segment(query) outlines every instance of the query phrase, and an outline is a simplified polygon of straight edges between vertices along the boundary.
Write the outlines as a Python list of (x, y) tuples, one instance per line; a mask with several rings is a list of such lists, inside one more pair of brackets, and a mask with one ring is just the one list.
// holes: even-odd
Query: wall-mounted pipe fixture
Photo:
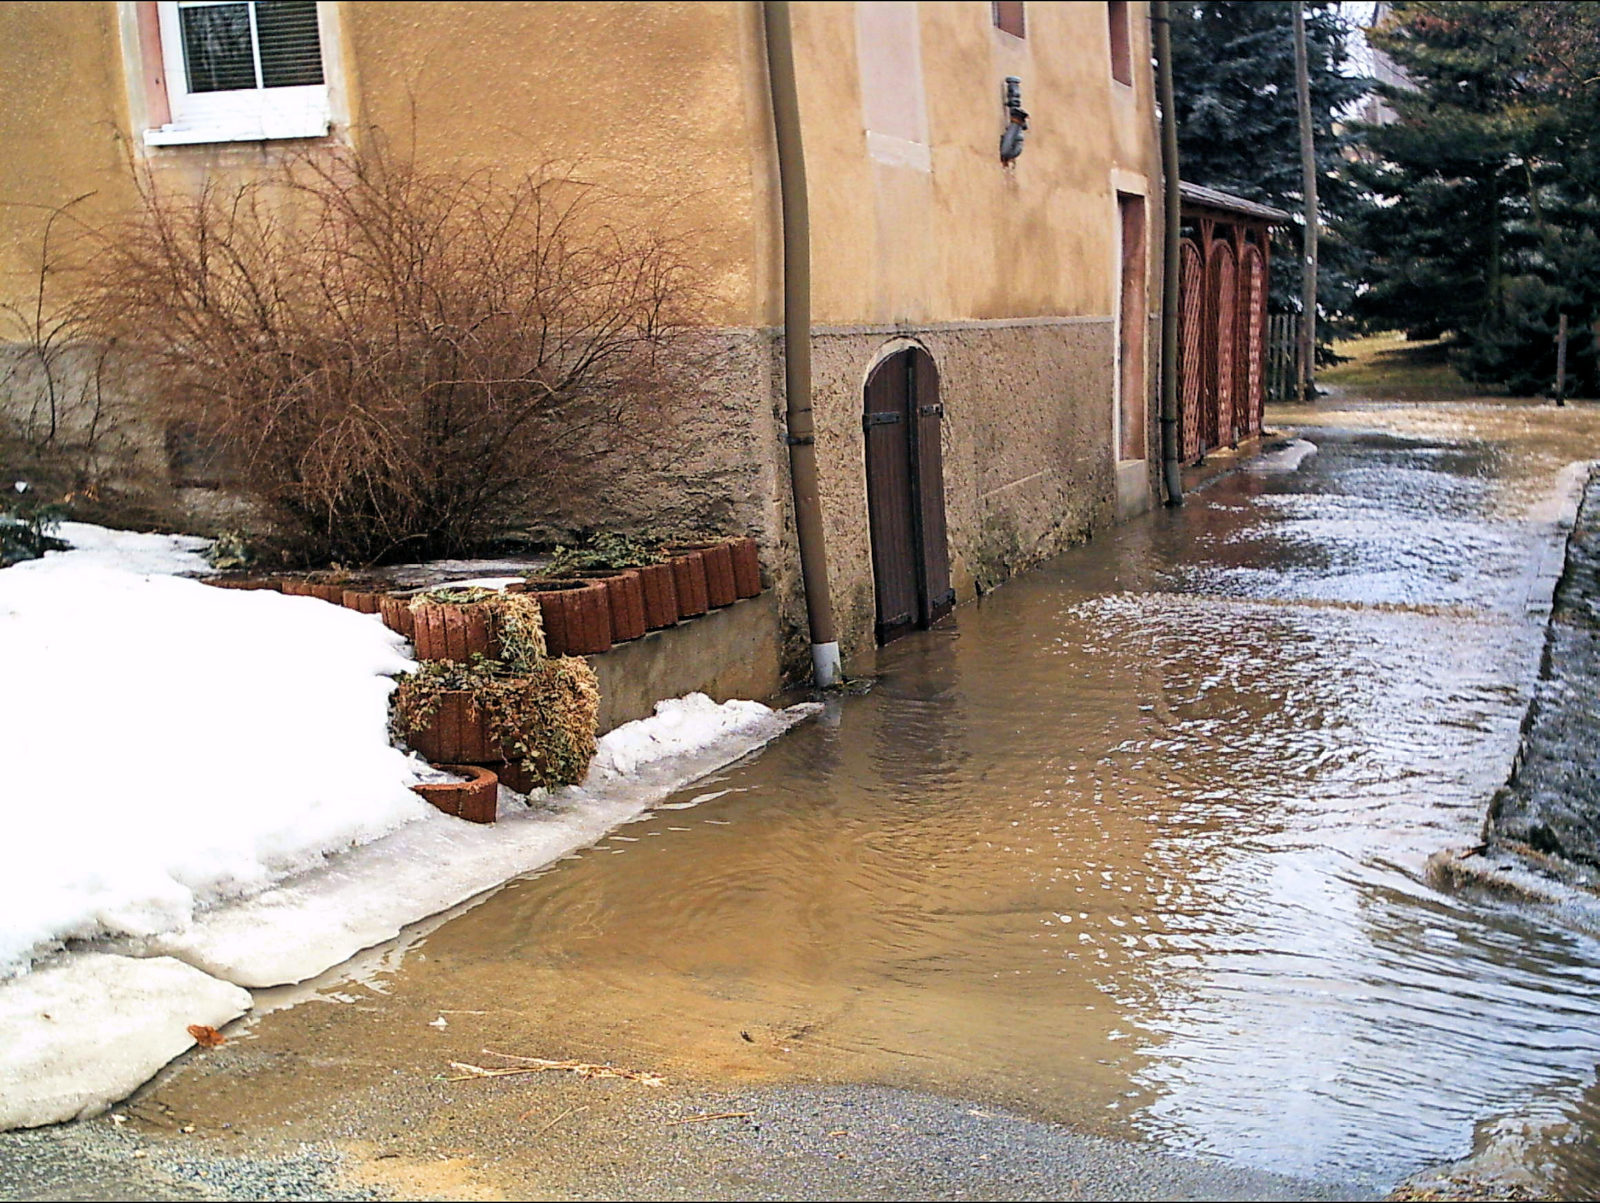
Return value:
[(1021, 81), (1019, 77), (1011, 76), (1005, 78), (1003, 88), (1003, 104), (1006, 120), (1000, 143), (1000, 157), (1003, 164), (1010, 164), (1022, 154), (1025, 135), (1028, 125), (1028, 114), (1021, 106)]
[(797, 537), (811, 642), (814, 682), (824, 688), (842, 680), (842, 668), (832, 608), (815, 448), (811, 376), (810, 253), (807, 187), (800, 125), (789, 6), (786, 0), (764, 0), (763, 10), (782, 202), (786, 404), (786, 419)]
[(1171, 59), (1170, 21), (1168, 0), (1153, 0), (1150, 10), (1155, 46), (1158, 101), (1161, 113), (1161, 153), (1164, 187), (1163, 293), (1160, 366), (1161, 396), (1160, 426), (1162, 454), (1168, 505), (1181, 505), (1183, 499), (1179, 442), (1179, 338), (1181, 203), (1177, 132)]

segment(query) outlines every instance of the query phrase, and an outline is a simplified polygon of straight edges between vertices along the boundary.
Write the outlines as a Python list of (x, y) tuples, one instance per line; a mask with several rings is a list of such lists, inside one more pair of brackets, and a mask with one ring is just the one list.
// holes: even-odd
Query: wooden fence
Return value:
[(1292, 313), (1275, 313), (1268, 316), (1266, 380), (1266, 400), (1270, 402), (1300, 401), (1299, 385), (1300, 377), (1299, 346), (1299, 315)]

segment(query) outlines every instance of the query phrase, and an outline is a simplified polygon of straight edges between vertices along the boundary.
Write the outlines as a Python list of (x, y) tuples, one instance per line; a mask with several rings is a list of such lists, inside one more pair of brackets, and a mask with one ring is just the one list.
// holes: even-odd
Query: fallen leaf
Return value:
[(194, 1039), (198, 1045), (207, 1048), (214, 1048), (219, 1047), (226, 1043), (226, 1038), (215, 1028), (207, 1025), (193, 1024), (188, 1026), (186, 1030)]

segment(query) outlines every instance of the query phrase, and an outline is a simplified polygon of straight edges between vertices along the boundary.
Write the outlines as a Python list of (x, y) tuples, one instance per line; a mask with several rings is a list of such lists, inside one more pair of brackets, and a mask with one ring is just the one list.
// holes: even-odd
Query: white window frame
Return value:
[[(192, 93), (188, 89), (179, 13), (180, 8), (251, 1), (247, 0), (159, 0), (157, 9), (164, 74), (171, 120), (158, 128), (145, 130), (144, 142), (151, 146), (316, 137), (327, 136), (332, 125), (328, 84)], [(328, 70), (328, 24), (318, 3), (319, 42), (326, 81)]]

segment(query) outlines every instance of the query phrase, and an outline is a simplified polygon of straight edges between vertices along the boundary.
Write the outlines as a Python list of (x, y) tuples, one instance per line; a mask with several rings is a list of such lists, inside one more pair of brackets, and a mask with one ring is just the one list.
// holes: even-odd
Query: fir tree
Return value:
[(1364, 218), (1359, 237), (1371, 254), (1370, 282), (1357, 307), (1368, 324), (1427, 336), (1451, 333), (1458, 345), (1457, 364), (1472, 378), (1506, 385), (1514, 394), (1548, 390), (1555, 376), (1554, 336), (1561, 313), (1571, 322), (1568, 368), (1576, 387), (1592, 391), (1597, 382), (1593, 325), (1600, 303), (1600, 14), (1588, 3), (1423, 2), (1392, 4), (1369, 39), (1403, 71), (1410, 85), (1382, 88), (1395, 119), (1363, 129), (1366, 151), (1352, 172), (1381, 200)]
[[(1292, 0), (1211, 0), (1171, 5), (1174, 81), (1183, 179), (1298, 213), (1303, 208), (1298, 116), (1296, 112)], [(1318, 165), (1318, 200), (1323, 222), (1318, 281), (1319, 309), (1335, 320), (1347, 310), (1355, 292), (1359, 261), (1343, 230), (1364, 199), (1342, 172), (1348, 139), (1338, 117), (1368, 90), (1366, 80), (1346, 74), (1348, 29), (1335, 4), (1308, 4), (1306, 15), (1311, 98)], [(1298, 225), (1272, 260), (1271, 305), (1276, 310), (1298, 310), (1301, 291)]]

